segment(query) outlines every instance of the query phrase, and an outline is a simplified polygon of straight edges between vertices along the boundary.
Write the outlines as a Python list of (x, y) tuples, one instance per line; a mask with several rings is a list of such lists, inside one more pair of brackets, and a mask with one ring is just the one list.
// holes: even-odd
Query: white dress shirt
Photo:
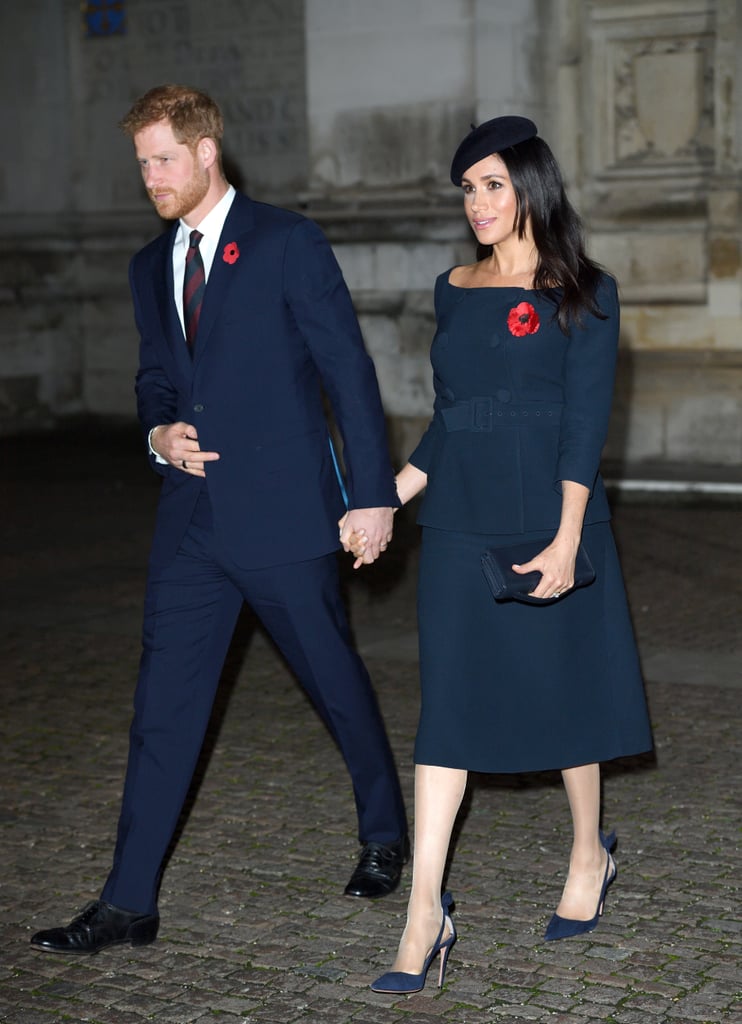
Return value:
[[(224, 224), (235, 195), (235, 189), (230, 185), (225, 194), (196, 227), (203, 235), (199, 247), (203, 262), (206, 283), (208, 279)], [(192, 229), (181, 218), (174, 243), (172, 255), (173, 263), (174, 296), (179, 318), (185, 334), (183, 310), (183, 286), (185, 271), (185, 261)]]

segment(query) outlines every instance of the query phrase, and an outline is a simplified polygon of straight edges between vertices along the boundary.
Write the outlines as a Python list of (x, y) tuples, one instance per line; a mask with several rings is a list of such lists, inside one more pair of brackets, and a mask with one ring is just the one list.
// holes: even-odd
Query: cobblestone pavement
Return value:
[[(367, 983), (390, 965), (406, 911), (409, 869), (398, 892), (378, 903), (352, 901), (341, 894), (357, 857), (352, 800), (342, 763), (314, 713), (269, 644), (244, 616), (236, 636), (202, 759), (197, 792), (162, 884), (160, 939), (139, 950), (121, 947), (78, 960), (33, 952), (27, 942), (34, 929), (65, 922), (97, 892), (108, 870), (124, 767), (133, 682), (137, 664), (144, 563), (157, 487), (141, 456), (134, 427), (7, 441), (3, 491), (2, 794), (2, 959), (0, 963), (0, 1020), (18, 1024), (167, 1022), (373, 1024), (532, 1021), (629, 1024), (740, 1021), (740, 705), (742, 504), (619, 504), (615, 523), (644, 663), (657, 755), (606, 767), (604, 824), (619, 831), (618, 875), (599, 928), (589, 936), (546, 944), (542, 932), (560, 894), (570, 841), (564, 794), (555, 775), (472, 777), (448, 878), (459, 934), (442, 992), (434, 968), (424, 992), (405, 998), (372, 995)], [(386, 561), (360, 574), (346, 573), (353, 622), (381, 700), (411, 808), (411, 754), (417, 703), (414, 615), (416, 531), (404, 514)]]

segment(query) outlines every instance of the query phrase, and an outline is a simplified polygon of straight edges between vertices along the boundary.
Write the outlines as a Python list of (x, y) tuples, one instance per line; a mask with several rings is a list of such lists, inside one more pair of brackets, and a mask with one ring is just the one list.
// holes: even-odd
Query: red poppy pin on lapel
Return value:
[(233, 265), (238, 259), (240, 255), (238, 247), (234, 241), (225, 245), (222, 258), (224, 262)]
[(522, 302), (511, 309), (508, 315), (508, 328), (512, 335), (519, 337), (524, 337), (525, 335), (534, 334), (539, 330), (540, 324), (540, 320), (537, 312), (533, 306), (527, 302)]

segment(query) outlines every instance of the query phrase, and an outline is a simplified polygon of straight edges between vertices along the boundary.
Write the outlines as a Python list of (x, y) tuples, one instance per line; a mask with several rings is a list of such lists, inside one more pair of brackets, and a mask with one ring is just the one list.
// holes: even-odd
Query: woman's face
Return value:
[(462, 189), (464, 193), (464, 206), (467, 217), (479, 243), (483, 245), (498, 245), (517, 235), (516, 222), (518, 207), (517, 197), (505, 164), (498, 155), (494, 154), (481, 160), (468, 169), (462, 178)]

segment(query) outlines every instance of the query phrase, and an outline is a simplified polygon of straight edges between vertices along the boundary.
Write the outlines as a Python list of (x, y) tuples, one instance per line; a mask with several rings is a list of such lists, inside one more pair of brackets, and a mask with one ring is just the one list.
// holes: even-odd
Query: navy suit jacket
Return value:
[[(337, 520), (345, 509), (331, 457), (323, 399), (323, 387), (344, 441), (347, 492), (351, 508), (399, 505), (388, 452), (383, 410), (373, 364), (366, 352), (346, 285), (328, 242), (316, 224), (298, 214), (253, 201), (238, 192), (228, 213), (207, 283), (193, 359), (189, 355), (173, 297), (172, 249), (178, 225), (143, 248), (131, 261), (130, 282), (140, 340), (140, 362), (136, 383), (138, 410), (143, 429), (183, 420), (196, 426), (200, 449), (220, 452), (220, 461), (206, 464), (206, 479), (216, 532), (237, 564), (252, 569), (318, 557), (338, 548)], [(152, 565), (170, 563), (189, 523), (203, 480), (152, 460), (153, 467), (164, 476), (151, 554)]]

